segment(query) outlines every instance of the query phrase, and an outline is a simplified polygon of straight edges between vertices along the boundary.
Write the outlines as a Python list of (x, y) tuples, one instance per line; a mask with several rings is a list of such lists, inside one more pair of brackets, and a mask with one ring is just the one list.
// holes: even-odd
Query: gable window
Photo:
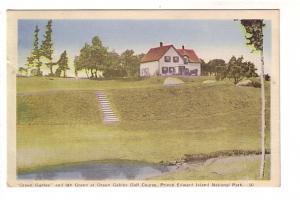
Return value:
[(178, 63), (179, 61), (179, 57), (177, 56), (173, 56), (173, 61), (174, 63)]
[(164, 61), (167, 62), (171, 62), (171, 56), (164, 56)]
[(184, 56), (184, 64), (188, 64), (189, 60), (187, 56)]

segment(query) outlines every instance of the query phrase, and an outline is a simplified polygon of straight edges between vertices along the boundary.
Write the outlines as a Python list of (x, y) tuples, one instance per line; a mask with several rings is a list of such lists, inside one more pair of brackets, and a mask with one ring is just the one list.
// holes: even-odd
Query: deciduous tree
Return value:
[(226, 66), (226, 70), (224, 70), (224, 77), (226, 77), (234, 80), (234, 84), (236, 84), (245, 78), (256, 77), (257, 75), (255, 71), (256, 71), (255, 65), (252, 62), (248, 61), (242, 61), (244, 60), (243, 56), (241, 56), (237, 58), (234, 56), (232, 56)]
[(264, 80), (264, 65), (263, 44), (263, 28), (265, 25), (262, 19), (244, 19), (240, 20), (242, 27), (244, 27), (245, 33), (245, 37), (247, 41), (246, 44), (250, 47), (252, 51), (250, 52), (259, 52), (260, 54), (261, 66), (261, 72), (260, 76), (261, 84), (261, 138), (261, 149), (262, 153), (261, 154), (260, 171), (259, 175), (261, 179), (262, 179), (264, 175), (265, 161), (265, 101)]
[[(92, 44), (90, 45), (86, 43), (84, 47), (80, 50), (80, 55), (74, 60), (74, 64), (76, 72), (80, 71), (81, 70), (85, 70), (87, 77), (93, 78), (97, 78), (98, 77), (98, 73), (99, 71), (103, 72), (106, 68), (106, 64), (105, 64), (107, 57), (107, 48), (103, 46), (101, 41), (99, 37), (95, 36), (92, 40)], [(90, 76), (89, 74), (90, 71)]]
[(121, 66), (126, 70), (128, 78), (129, 77), (135, 77), (139, 75), (140, 57), (136, 55), (135, 54), (133, 50), (128, 50), (127, 48), (121, 55)]
[(123, 77), (126, 76), (126, 71), (125, 69), (121, 67), (121, 59), (120, 55), (116, 52), (114, 51), (110, 51), (112, 52), (108, 52), (106, 60), (106, 66), (105, 70), (103, 74), (105, 78)]

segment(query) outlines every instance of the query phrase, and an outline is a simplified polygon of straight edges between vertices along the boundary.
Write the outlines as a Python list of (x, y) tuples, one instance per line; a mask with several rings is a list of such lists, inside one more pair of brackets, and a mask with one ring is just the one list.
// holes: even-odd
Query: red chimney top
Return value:
[(160, 47), (164, 46), (163, 45), (163, 42), (160, 42)]
[(182, 49), (184, 49), (184, 45), (182, 45)]

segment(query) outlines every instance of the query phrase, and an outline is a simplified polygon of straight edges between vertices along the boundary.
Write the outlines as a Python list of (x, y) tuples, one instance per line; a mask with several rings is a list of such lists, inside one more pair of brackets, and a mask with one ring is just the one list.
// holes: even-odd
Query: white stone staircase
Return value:
[(102, 110), (103, 116), (103, 122), (106, 123), (115, 123), (120, 121), (113, 111), (110, 105), (110, 103), (107, 98), (104, 92), (102, 91), (97, 91), (96, 94), (97, 98)]

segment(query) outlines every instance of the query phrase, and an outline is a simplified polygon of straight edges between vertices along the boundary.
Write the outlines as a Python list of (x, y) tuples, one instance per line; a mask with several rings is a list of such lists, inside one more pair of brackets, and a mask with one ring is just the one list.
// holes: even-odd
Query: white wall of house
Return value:
[(142, 63), (140, 65), (140, 76), (153, 76), (157, 75), (157, 74), (159, 71), (159, 62), (157, 61), (152, 61), (154, 62), (150, 62)]
[[(143, 63), (140, 64), (140, 76), (156, 76), (159, 72), (159, 75), (172, 75), (170, 74), (163, 74), (162, 72), (163, 67), (170, 67), (174, 67), (175, 72), (173, 73), (177, 74), (179, 73), (179, 69), (178, 66), (185, 66), (186, 69), (189, 69), (189, 71), (197, 69), (197, 76), (200, 76), (201, 74), (201, 64), (199, 63), (192, 63), (184, 64), (184, 61), (182, 57), (180, 57), (180, 56), (174, 48), (169, 48), (169, 50), (158, 60), (160, 61), (155, 61)], [(165, 56), (170, 56), (171, 59), (170, 62), (165, 62)], [(178, 62), (173, 62), (173, 58), (174, 56), (178, 56), (179, 59)]]
[[(175, 73), (178, 73), (178, 68), (176, 67), (180, 66), (184, 66), (184, 61), (177, 52), (174, 48), (169, 48), (169, 50), (164, 54), (165, 55), (161, 57), (159, 61), (160, 70), (160, 74), (162, 74), (162, 67), (175, 67)], [(169, 56), (171, 57), (171, 61), (169, 62), (165, 62), (165, 56)], [(179, 61), (177, 62), (173, 62), (173, 58), (174, 56), (178, 56), (179, 57)]]
[(200, 76), (201, 74), (201, 64), (199, 63), (189, 63), (186, 65), (186, 69), (187, 67), (190, 71), (196, 69), (198, 70), (198, 72), (197, 76)]

